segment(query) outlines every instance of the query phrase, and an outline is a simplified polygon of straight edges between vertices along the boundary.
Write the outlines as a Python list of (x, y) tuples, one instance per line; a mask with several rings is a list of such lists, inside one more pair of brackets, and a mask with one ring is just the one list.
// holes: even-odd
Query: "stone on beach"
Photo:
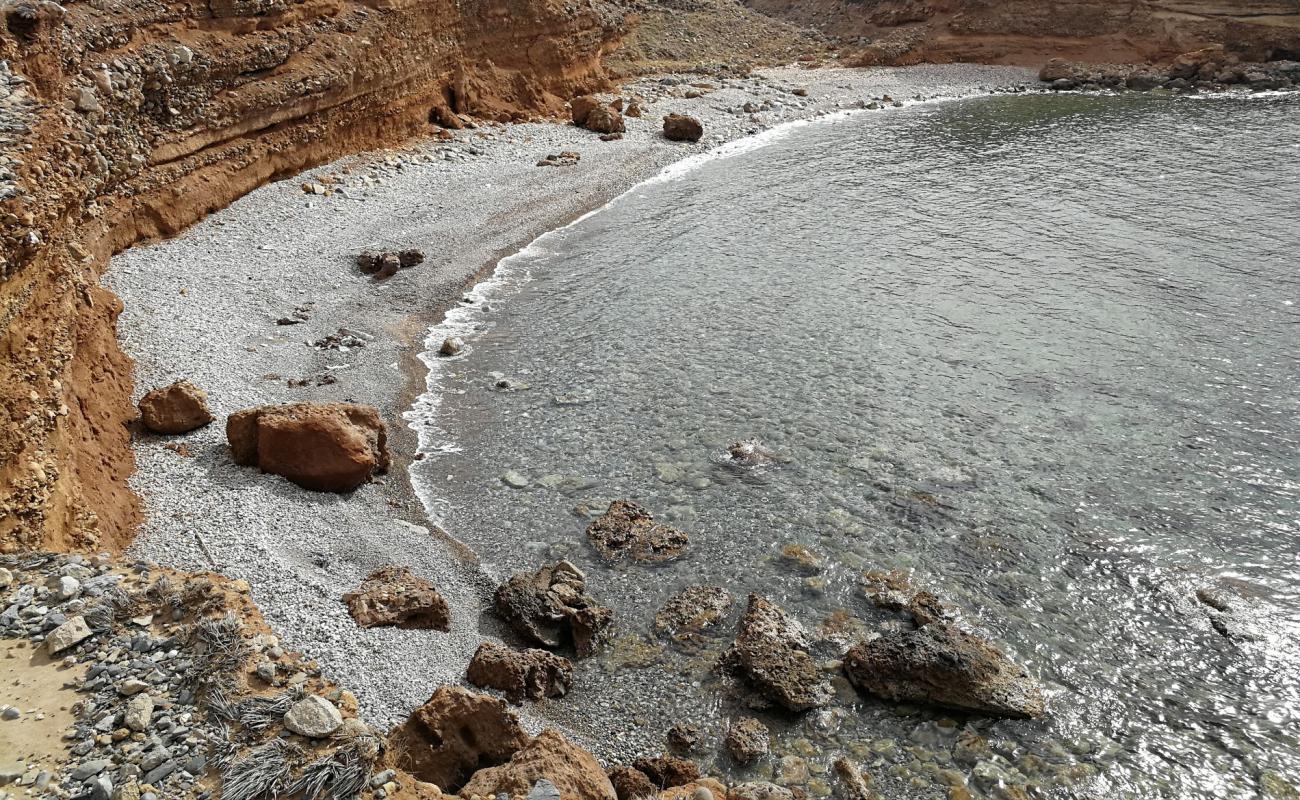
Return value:
[(590, 95), (584, 95), (573, 98), (570, 102), (571, 118), (575, 126), (585, 127), (588, 116), (594, 109), (601, 106), (601, 102), (597, 97)]
[(588, 526), (586, 535), (598, 552), (610, 563), (618, 563), (627, 559), (643, 563), (659, 563), (674, 560), (684, 554), (690, 539), (685, 533), (670, 526), (655, 522), (649, 511), (637, 503), (625, 499), (612, 502), (607, 512)]
[(562, 561), (552, 566), (543, 568), (534, 573), (517, 573), (499, 586), (494, 595), (495, 610), (520, 635), (529, 641), (553, 649), (571, 643), (579, 659), (591, 655), (605, 638), (613, 621), (612, 609), (598, 605), (594, 599), (585, 593), (585, 575), (568, 561)]
[(503, 793), (511, 797), (527, 796), (542, 779), (552, 782), (564, 800), (618, 800), (614, 788), (598, 761), (591, 753), (570, 743), (559, 731), (548, 728), (516, 752), (507, 763), (478, 770), (458, 792), (463, 797), (497, 797)]
[(476, 686), (503, 691), (510, 701), (518, 703), (525, 697), (536, 701), (546, 697), (561, 697), (568, 693), (573, 679), (573, 665), (567, 658), (539, 649), (516, 650), (490, 642), (484, 642), (477, 649), (468, 667), (467, 680)]
[(415, 575), (407, 567), (390, 565), (377, 570), (367, 577), (358, 590), (344, 594), (342, 598), (351, 615), (360, 627), (392, 626), (407, 629), (430, 629), (445, 631), (450, 630), (450, 614), (448, 605), (432, 583)]
[(587, 115), (583, 126), (597, 133), (608, 134), (623, 133), (626, 129), (622, 115), (607, 106), (599, 105), (591, 110)]
[(789, 711), (800, 712), (827, 704), (832, 696), (830, 682), (807, 651), (811, 643), (804, 628), (779, 607), (757, 594), (751, 594), (734, 643), (719, 662), (720, 667), (741, 677), (759, 694)]
[(308, 695), (294, 704), (283, 716), (283, 723), (287, 729), (294, 733), (311, 738), (323, 738), (332, 734), (342, 726), (343, 719), (337, 707), (326, 698), (315, 695)]
[(703, 127), (701, 122), (695, 117), (673, 113), (663, 117), (663, 133), (666, 138), (672, 141), (682, 141), (697, 142), (703, 135)]
[(1036, 717), (1044, 714), (1045, 702), (1041, 689), (1025, 670), (987, 642), (950, 624), (935, 622), (914, 630), (896, 631), (852, 647), (844, 657), (844, 671), (851, 682), (861, 690), (890, 701), (925, 703), (967, 711), (1010, 717)]
[(367, 481), (374, 473), (387, 471), (390, 457), (386, 445), (386, 427), (374, 407), (348, 403), (299, 403), (256, 407), (237, 412), (227, 419), (226, 431), (235, 463), (245, 466), (257, 465), (262, 471), (280, 475), (307, 490), (340, 492), (351, 491)]
[(92, 633), (84, 618), (79, 615), (69, 619), (49, 634), (45, 641), (47, 650), (51, 655), (69, 648), (90, 637)]
[(643, 798), (654, 797), (659, 789), (645, 773), (633, 767), (625, 765), (617, 765), (609, 770), (607, 774), (614, 788), (619, 800), (639, 800)]
[(396, 765), (423, 781), (435, 784), (447, 792), (456, 792), (481, 769), (506, 763), (531, 740), (517, 718), (500, 699), (453, 686), (442, 686), (403, 723), (390, 733), (389, 740), (396, 755)]
[(215, 419), (208, 409), (206, 393), (188, 381), (180, 380), (166, 387), (154, 389), (144, 395), (139, 403), (142, 423), (150, 432), (167, 435), (174, 435), (188, 432), (208, 424)]

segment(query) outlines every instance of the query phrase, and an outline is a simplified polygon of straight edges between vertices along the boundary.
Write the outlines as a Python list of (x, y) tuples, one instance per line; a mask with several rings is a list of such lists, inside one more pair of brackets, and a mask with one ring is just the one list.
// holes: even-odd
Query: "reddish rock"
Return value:
[(592, 110), (601, 106), (600, 100), (594, 96), (588, 95), (573, 98), (570, 102), (571, 117), (574, 124), (580, 127), (585, 127), (588, 117)]
[(600, 554), (610, 563), (616, 563), (629, 559), (643, 563), (659, 563), (674, 560), (684, 553), (690, 540), (684, 532), (654, 521), (649, 511), (637, 503), (626, 500), (618, 500), (611, 504), (607, 512), (588, 526), (585, 534)]
[(645, 757), (636, 759), (631, 766), (647, 776), (650, 781), (661, 789), (680, 786), (693, 782), (700, 777), (699, 767), (691, 760), (669, 755), (662, 755), (655, 757)]
[(594, 599), (585, 593), (585, 575), (567, 560), (533, 573), (517, 573), (499, 586), (494, 595), (494, 604), (497, 612), (516, 632), (530, 641), (552, 649), (572, 644), (579, 659), (593, 654), (612, 626), (613, 610), (598, 605)]
[(441, 686), (424, 705), (414, 711), (408, 720), (389, 734), (390, 751), (396, 754), (396, 765), (421, 780), (435, 784), (446, 792), (456, 792), (485, 768), (505, 764), (530, 743), (529, 737), (503, 700), (452, 686)]
[(704, 633), (714, 627), (725, 618), (733, 603), (732, 595), (722, 587), (698, 585), (689, 587), (669, 598), (655, 616), (653, 624), (656, 632), (681, 643), (701, 641)]
[(142, 424), (151, 432), (168, 435), (185, 433), (209, 424), (214, 418), (208, 409), (206, 393), (190, 382), (182, 380), (165, 387), (154, 389), (144, 395), (139, 404)]
[(770, 733), (766, 726), (755, 718), (742, 718), (732, 722), (728, 730), (725, 740), (727, 750), (735, 761), (741, 764), (749, 764), (768, 754), (770, 747)]
[(1041, 689), (1025, 670), (987, 642), (950, 624), (935, 622), (913, 630), (892, 632), (871, 641), (861, 643), (849, 650), (844, 659), (844, 670), (850, 681), (861, 690), (890, 701), (927, 703), (957, 709), (1010, 717), (1037, 717), (1044, 713), (1044, 699)]
[(703, 124), (694, 117), (674, 113), (663, 117), (663, 133), (666, 138), (673, 141), (683, 141), (696, 142), (703, 136)]
[(622, 115), (607, 106), (601, 105), (594, 108), (587, 114), (584, 125), (589, 130), (603, 134), (610, 134), (621, 133), (625, 131), (625, 125)]
[(431, 629), (446, 631), (450, 630), (450, 613), (447, 605), (433, 584), (412, 574), (408, 568), (401, 566), (386, 566), (372, 573), (357, 591), (347, 593), (342, 597), (350, 613), (359, 626), (366, 628), (381, 626), (392, 626), (407, 629)]
[(646, 774), (633, 767), (621, 765), (609, 769), (608, 776), (619, 800), (637, 800), (657, 796), (659, 789)]
[(376, 473), (386, 471), (389, 465), (385, 426), (374, 407), (347, 403), (298, 403), (258, 407), (236, 412), (227, 419), (226, 432), (235, 462), (245, 466), (256, 465), (264, 471), (280, 475), (305, 488), (318, 491), (346, 492), (355, 489)]
[(592, 754), (568, 742), (562, 734), (553, 729), (546, 729), (511, 758), (508, 763), (479, 770), (459, 791), (461, 797), (494, 797), (501, 793), (514, 797), (527, 796), (537, 781), (544, 778), (552, 782), (559, 791), (562, 800), (618, 800), (613, 786), (598, 762)]
[(573, 665), (567, 658), (539, 649), (530, 649), (519, 651), (490, 642), (484, 642), (477, 649), (468, 667), (467, 678), (471, 684), (484, 688), (491, 688), (503, 691), (511, 702), (518, 703), (525, 697), (535, 701), (547, 697), (562, 697), (570, 690), (573, 677)]
[(626, 108), (623, 112), (627, 117), (639, 118), (643, 115), (643, 111), (641, 105), (633, 100)]

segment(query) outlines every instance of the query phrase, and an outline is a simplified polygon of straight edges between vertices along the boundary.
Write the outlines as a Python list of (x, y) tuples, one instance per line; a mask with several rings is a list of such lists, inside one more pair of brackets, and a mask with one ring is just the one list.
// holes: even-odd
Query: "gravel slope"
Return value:
[[(426, 330), (478, 275), (540, 234), (603, 204), (669, 163), (783, 122), (856, 106), (881, 94), (903, 97), (983, 93), (988, 87), (1034, 83), (1024, 69), (929, 65), (901, 70), (776, 69), (740, 81), (683, 76), (719, 87), (698, 99), (684, 99), (686, 86), (647, 80), (625, 87), (624, 97), (638, 92), (649, 100), (643, 119), (629, 119), (626, 139), (609, 143), (566, 124), (526, 124), (457, 132), (456, 142), (420, 141), (404, 149), (354, 157), (257, 190), (174, 240), (129, 250), (115, 258), (104, 281), (126, 304), (118, 326), (125, 350), (136, 359), (137, 394), (183, 377), (206, 389), (218, 422), (184, 437), (138, 437), (136, 486), (149, 513), (131, 554), (183, 569), (213, 569), (250, 582), (254, 598), (287, 646), (307, 651), (337, 682), (354, 690), (369, 721), (384, 727), (401, 719), (443, 682), (459, 682), (477, 642), (498, 630), (486, 610), (498, 576), (484, 573), (469, 550), (430, 524), (404, 475), (416, 443), (401, 416), (425, 385), (418, 357)], [(249, 405), (304, 400), (349, 400), (377, 405), (390, 425), (396, 464), (392, 474), (347, 496), (306, 492), (277, 477), (233, 465), (224, 441), (224, 416)], [(393, 562), (404, 564), (438, 584), (453, 611), (452, 633), (357, 628), (338, 599), (376, 567)], [(381, 283), (358, 273), (352, 258), (363, 246), (423, 248), (427, 262)], [(659, 119), (671, 110), (701, 117), (707, 136), (699, 145), (673, 144), (658, 135)], [(624, 737), (583, 742), (604, 757), (658, 745), (663, 731), (637, 731)], [(536, 710), (599, 724), (602, 710), (584, 707), (580, 686), (571, 698)], [(342, 329), (361, 333), (366, 346), (346, 351), (318, 349), (307, 344)], [(344, 179), (346, 197), (305, 195), (300, 184), (330, 173)], [(539, 169), (536, 160), (565, 149), (582, 153), (577, 166)], [(285, 380), (329, 373), (336, 383), (292, 388)], [(736, 111), (747, 100), (780, 106), (753, 118)], [(313, 303), (307, 322), (285, 327), (275, 321)], [(181, 443), (190, 451), (188, 458), (167, 446)], [(807, 87), (808, 97), (794, 96), (793, 87)]]

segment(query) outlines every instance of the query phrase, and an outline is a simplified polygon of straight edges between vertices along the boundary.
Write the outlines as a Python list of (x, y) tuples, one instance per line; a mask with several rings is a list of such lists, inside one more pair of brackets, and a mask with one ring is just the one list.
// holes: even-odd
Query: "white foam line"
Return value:
[[(787, 138), (796, 131), (814, 124), (833, 124), (858, 115), (879, 114), (906, 108), (998, 95), (991, 94), (936, 96), (925, 100), (900, 101), (902, 106), (884, 105), (878, 109), (843, 109), (780, 124), (756, 134), (727, 142), (705, 152), (686, 157), (666, 166), (653, 176), (637, 183), (603, 205), (583, 214), (567, 224), (543, 234), (519, 251), (498, 261), (490, 276), (476, 284), (463, 295), (467, 300), (448, 310), (442, 322), (430, 327), (419, 358), (427, 366), (426, 389), (403, 416), (417, 436), (419, 454), (425, 455), (460, 451), (453, 434), (437, 424), (443, 396), (442, 383), (448, 367), (471, 356), (473, 341), (492, 327), (480, 310), (488, 304), (495, 310), (510, 296), (519, 292), (527, 282), (530, 274), (529, 264), (550, 252), (548, 244), (591, 217), (602, 212), (646, 186), (676, 181), (710, 162), (752, 152)], [(448, 507), (448, 500), (434, 496), (412, 479), (412, 488), (434, 523), (446, 527), (436, 509)], [(464, 354), (449, 358), (437, 354), (448, 337), (460, 337), (467, 345)]]

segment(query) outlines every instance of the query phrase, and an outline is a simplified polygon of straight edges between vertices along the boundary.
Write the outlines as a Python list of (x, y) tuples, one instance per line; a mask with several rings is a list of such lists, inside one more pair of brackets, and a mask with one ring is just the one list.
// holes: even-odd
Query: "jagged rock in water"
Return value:
[(666, 138), (673, 141), (683, 141), (696, 142), (703, 136), (703, 124), (694, 117), (672, 113), (663, 118), (663, 133)]
[(733, 721), (729, 727), (725, 741), (727, 750), (734, 760), (741, 764), (749, 764), (768, 754), (770, 747), (770, 734), (766, 726), (755, 718), (741, 718)]
[(725, 618), (733, 603), (732, 595), (722, 587), (699, 585), (688, 587), (669, 598), (655, 616), (653, 625), (657, 633), (683, 643), (699, 641), (704, 632), (714, 627)]
[(586, 531), (587, 538), (608, 563), (618, 563), (628, 559), (643, 563), (661, 563), (679, 558), (688, 546), (689, 538), (684, 532), (655, 521), (649, 511), (637, 503), (626, 500), (613, 501), (606, 513), (589, 525)]
[(861, 583), (862, 591), (867, 600), (877, 607), (886, 610), (908, 614), (918, 627), (941, 621), (952, 621), (957, 615), (956, 608), (944, 602), (930, 592), (916, 587), (907, 573), (900, 570), (870, 570), (863, 574)]
[(982, 639), (946, 623), (932, 623), (914, 630), (893, 632), (851, 648), (844, 658), (844, 670), (850, 681), (861, 690), (891, 701), (927, 703), (957, 709), (1010, 717), (1037, 717), (1044, 713), (1044, 699), (1041, 689), (1025, 670)]
[(386, 427), (375, 407), (348, 403), (299, 403), (256, 407), (237, 412), (228, 418), (225, 428), (235, 462), (245, 466), (257, 465), (263, 471), (280, 475), (304, 488), (319, 491), (345, 492), (357, 488), (375, 473), (387, 471), (390, 459), (386, 444)]
[(833, 767), (840, 784), (839, 796), (844, 800), (873, 800), (877, 795), (870, 789), (870, 776), (860, 769), (846, 758), (841, 757), (834, 762)]
[(209, 424), (214, 418), (207, 405), (207, 394), (189, 381), (180, 380), (166, 387), (154, 389), (144, 395), (139, 403), (142, 424), (151, 432), (167, 435), (183, 434)]
[(495, 797), (503, 793), (511, 797), (527, 796), (539, 780), (545, 779), (553, 783), (565, 800), (618, 800), (614, 788), (599, 763), (591, 753), (570, 743), (561, 733), (553, 729), (545, 729), (528, 744), (517, 751), (507, 763), (478, 770), (460, 790), (461, 797)]
[(552, 649), (572, 644), (579, 658), (591, 655), (604, 639), (613, 622), (613, 610), (598, 605), (594, 599), (585, 593), (585, 577), (579, 569), (565, 560), (551, 566), (545, 567), (534, 573), (517, 573), (497, 588), (494, 598), (495, 611), (520, 635), (530, 641)]
[(530, 738), (502, 700), (454, 686), (442, 686), (402, 724), (389, 733), (390, 744), (397, 757), (397, 766), (423, 781), (435, 784), (446, 792), (456, 792), (480, 770), (509, 762), (514, 755), (530, 743)]
[(740, 622), (738, 634), (732, 646), (722, 657), (718, 666), (741, 677), (760, 695), (790, 711), (799, 712), (824, 705), (831, 699), (832, 691), (828, 677), (821, 671), (808, 651), (810, 644), (807, 634), (801, 625), (773, 603), (756, 594), (750, 594), (746, 611)]
[(447, 604), (432, 583), (415, 575), (406, 567), (390, 565), (377, 570), (367, 577), (358, 590), (344, 594), (343, 599), (351, 615), (360, 627), (392, 626), (407, 629), (433, 629), (443, 631), (450, 631), (450, 613)]
[(518, 703), (525, 697), (536, 701), (546, 697), (561, 697), (568, 693), (573, 680), (573, 664), (566, 658), (537, 648), (518, 651), (490, 642), (484, 642), (478, 647), (468, 667), (467, 678), (470, 683), (483, 688), (491, 688), (503, 691), (511, 702)]
[(731, 443), (728, 447), (728, 454), (732, 461), (750, 466), (772, 463), (778, 459), (776, 453), (768, 448), (758, 439), (752, 438)]

